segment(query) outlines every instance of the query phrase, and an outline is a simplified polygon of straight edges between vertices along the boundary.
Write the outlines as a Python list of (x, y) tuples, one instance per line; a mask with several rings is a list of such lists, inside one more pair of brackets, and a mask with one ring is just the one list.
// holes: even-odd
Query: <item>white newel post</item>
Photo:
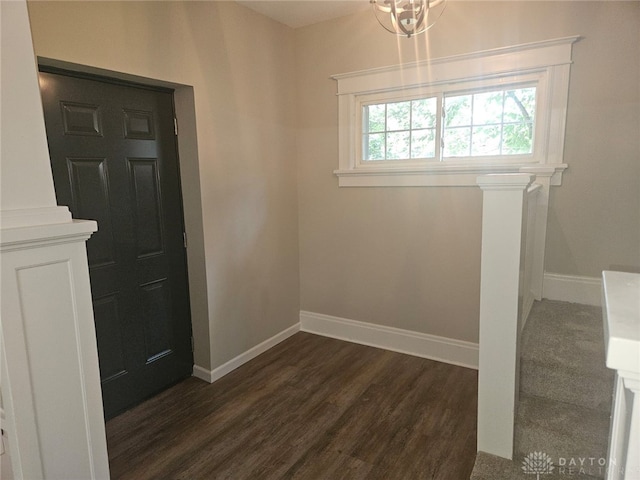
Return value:
[(0, 333), (0, 390), (5, 417), (2, 428), (5, 433), (4, 450), (0, 456), (0, 475), (23, 479), (108, 479), (109, 473), (97, 353), (85, 242), (96, 229), (94, 221), (72, 221), (68, 208), (57, 206), (49, 160), (42, 108), (26, 3), (22, 0), (0, 2), (1, 42), (1, 60), (0, 225), (1, 300)]
[(478, 450), (509, 459), (513, 457), (514, 426), (515, 412), (518, 396), (519, 358), (519, 299), (524, 196), (534, 176), (526, 174), (504, 174), (478, 177), (477, 183), (483, 191), (480, 314), (478, 406)]
[(607, 471), (606, 480), (628, 480), (640, 478), (640, 274), (605, 271), (603, 275), (603, 310), (607, 367), (616, 370), (616, 374), (610, 432)]

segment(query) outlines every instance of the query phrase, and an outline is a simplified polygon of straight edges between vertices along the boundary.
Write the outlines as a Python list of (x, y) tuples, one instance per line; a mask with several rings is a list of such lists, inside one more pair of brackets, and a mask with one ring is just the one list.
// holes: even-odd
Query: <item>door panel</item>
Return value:
[(74, 218), (92, 219), (98, 221), (98, 230), (87, 243), (105, 416), (109, 418), (192, 373), (191, 333), (179, 174), (174, 133), (172, 92), (113, 83), (91, 78), (80, 78), (51, 71), (39, 73), (52, 168), (58, 203), (69, 206)]
[(128, 163), (134, 207), (136, 233), (136, 251), (138, 259), (154, 255), (160, 255), (164, 253), (164, 244), (162, 230), (162, 221), (161, 202), (158, 176), (157, 159), (128, 158)]
[(115, 247), (110, 212), (110, 203), (106, 165), (106, 158), (66, 158), (69, 178), (71, 185), (71, 196), (75, 214), (78, 218), (99, 220), (99, 229), (91, 238), (92, 245), (88, 252), (89, 264), (93, 267), (112, 265), (115, 263)]
[(122, 337), (122, 330), (120, 326), (122, 323), (119, 312), (118, 299), (118, 295), (114, 294), (93, 300), (94, 318), (99, 349), (99, 363), (102, 381), (110, 380), (127, 373)]

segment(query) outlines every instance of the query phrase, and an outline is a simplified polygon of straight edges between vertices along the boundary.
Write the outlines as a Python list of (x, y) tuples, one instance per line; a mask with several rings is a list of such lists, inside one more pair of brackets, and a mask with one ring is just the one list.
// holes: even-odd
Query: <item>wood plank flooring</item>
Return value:
[(311, 480), (364, 479), (405, 480), (420, 479), (461, 480), (469, 478), (474, 462), (476, 445), (477, 371), (304, 333), (298, 333), (213, 384), (190, 378), (131, 410), (107, 422), (107, 438), (112, 479), (307, 479)]

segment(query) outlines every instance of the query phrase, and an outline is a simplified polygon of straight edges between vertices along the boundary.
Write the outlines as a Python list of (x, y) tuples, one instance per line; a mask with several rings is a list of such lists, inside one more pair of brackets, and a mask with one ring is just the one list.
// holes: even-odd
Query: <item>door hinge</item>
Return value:
[(187, 237), (186, 232), (183, 232), (183, 243), (185, 250), (187, 247)]
[(174, 117), (174, 135), (177, 136), (178, 136), (178, 125), (177, 118)]

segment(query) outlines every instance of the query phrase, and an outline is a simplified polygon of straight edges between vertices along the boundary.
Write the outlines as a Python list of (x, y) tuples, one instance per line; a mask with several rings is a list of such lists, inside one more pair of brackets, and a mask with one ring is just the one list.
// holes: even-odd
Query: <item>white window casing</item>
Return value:
[[(334, 171), (341, 187), (360, 186), (476, 186), (476, 176), (489, 173), (551, 173), (551, 185), (561, 185), (562, 173), (567, 167), (563, 160), (564, 142), (572, 46), (580, 36), (563, 38), (495, 49), (413, 63), (334, 75), (338, 88), (339, 168)], [(536, 87), (535, 128), (532, 155), (461, 158), (440, 158), (418, 161), (410, 160), (362, 161), (362, 111), (364, 105), (431, 96), (441, 96), (457, 92), (477, 92), (492, 88), (499, 89), (524, 85)], [(438, 143), (442, 131), (439, 124)]]

